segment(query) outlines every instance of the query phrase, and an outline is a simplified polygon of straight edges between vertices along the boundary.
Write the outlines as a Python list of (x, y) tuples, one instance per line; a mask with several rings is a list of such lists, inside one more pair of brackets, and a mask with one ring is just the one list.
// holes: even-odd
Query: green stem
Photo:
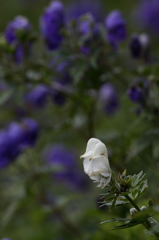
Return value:
[(142, 211), (140, 209), (129, 195), (125, 195), (125, 196), (131, 204), (135, 207), (137, 211)]
[[(128, 200), (136, 209), (136, 210), (140, 212), (141, 210), (140, 209), (129, 195), (125, 195), (125, 196)], [(146, 222), (143, 222), (144, 227), (148, 230), (150, 230), (150, 229), (152, 226), (148, 219), (146, 220), (144, 221)], [(154, 235), (158, 237), (159, 237), (159, 233), (157, 232), (155, 232)]]

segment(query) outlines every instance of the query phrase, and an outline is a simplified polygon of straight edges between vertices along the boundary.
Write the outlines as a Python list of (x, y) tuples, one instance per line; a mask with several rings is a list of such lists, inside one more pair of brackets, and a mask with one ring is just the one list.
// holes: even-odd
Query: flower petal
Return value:
[(90, 175), (92, 171), (92, 167), (91, 164), (92, 164), (89, 157), (88, 157), (84, 159), (83, 164), (84, 168), (84, 172), (89, 175)]
[(95, 147), (94, 151), (93, 152), (93, 158), (95, 158), (101, 156), (105, 156), (107, 159), (108, 157), (107, 149), (104, 143), (100, 142), (96, 144)]
[(100, 141), (100, 140), (95, 138), (91, 138), (88, 142), (87, 144), (86, 151), (83, 155), (80, 156), (80, 158), (84, 158), (90, 156), (91, 157), (95, 148), (96, 144), (102, 141)]
[(109, 175), (111, 171), (111, 167), (110, 169), (108, 158), (105, 157), (105, 156), (101, 156), (94, 159), (93, 157), (92, 162), (92, 166), (91, 164), (93, 171), (94, 172), (95, 172), (99, 173), (104, 176), (106, 177), (109, 176)]

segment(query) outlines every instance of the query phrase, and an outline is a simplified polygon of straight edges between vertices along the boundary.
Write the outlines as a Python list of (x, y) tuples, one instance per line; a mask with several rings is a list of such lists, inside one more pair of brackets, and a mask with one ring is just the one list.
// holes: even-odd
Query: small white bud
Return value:
[(135, 212), (137, 212), (136, 208), (131, 208), (130, 211), (130, 215), (133, 216), (134, 216)]
[(143, 205), (140, 209), (141, 211), (145, 211), (147, 208), (144, 206)]

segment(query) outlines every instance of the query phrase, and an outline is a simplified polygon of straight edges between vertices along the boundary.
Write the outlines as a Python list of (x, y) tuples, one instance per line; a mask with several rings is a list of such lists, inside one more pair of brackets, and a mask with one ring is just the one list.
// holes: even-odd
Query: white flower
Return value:
[(107, 149), (104, 143), (102, 143), (99, 139), (93, 138), (91, 138), (88, 142), (87, 144), (86, 151), (80, 158), (84, 158), (83, 167), (84, 165), (84, 172), (89, 175), (90, 178), (95, 182), (99, 182), (98, 188), (99, 187), (104, 187), (110, 182), (111, 176), (111, 169), (109, 165), (109, 163)]

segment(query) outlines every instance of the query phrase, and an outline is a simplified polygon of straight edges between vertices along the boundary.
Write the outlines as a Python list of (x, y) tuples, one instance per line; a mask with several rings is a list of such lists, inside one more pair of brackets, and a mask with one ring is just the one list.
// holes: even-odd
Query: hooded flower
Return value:
[(128, 96), (132, 102), (138, 103), (142, 105), (143, 106), (148, 97), (149, 93), (149, 82), (145, 79), (135, 79), (132, 84), (130, 88), (129, 88), (127, 92)]
[(0, 169), (5, 167), (16, 159), (21, 152), (28, 147), (32, 147), (35, 143), (37, 139), (38, 135), (39, 129), (37, 122), (35, 120), (27, 118), (24, 118), (21, 123), (13, 122), (9, 125), (7, 129), (4, 129), (0, 131)]
[(53, 50), (57, 49), (60, 45), (63, 39), (61, 32), (62, 29), (64, 25), (65, 19), (64, 13), (64, 9), (63, 4), (59, 1), (53, 1), (47, 9), (46, 7), (46, 9), (40, 20), (40, 27), (43, 37), (45, 40), (46, 45), (49, 50)]
[(99, 183), (98, 187), (102, 187), (103, 188), (110, 182), (111, 176), (111, 169), (109, 163), (107, 149), (104, 143), (102, 143), (99, 139), (93, 138), (91, 138), (88, 142), (87, 144), (86, 151), (80, 158), (84, 158), (83, 167), (84, 165), (84, 172), (95, 182), (99, 182)]
[(121, 41), (125, 40), (126, 36), (126, 32), (125, 21), (122, 16), (121, 12), (117, 10), (114, 10), (108, 15), (105, 21), (105, 25), (107, 30), (108, 37), (108, 41), (113, 45), (116, 46), (117, 43)]
[(78, 29), (80, 34), (81, 40), (81, 51), (86, 54), (89, 54), (92, 48), (92, 47), (96, 48), (95, 42), (98, 42), (98, 40), (100, 37), (100, 33), (99, 26), (98, 22), (96, 22), (93, 16), (94, 15), (92, 15), (88, 13), (80, 18), (78, 22)]
[(28, 36), (30, 33), (32, 28), (27, 18), (26, 18), (22, 16), (17, 16), (14, 20), (9, 23), (5, 31), (5, 38), (9, 45), (14, 46), (15, 46), (15, 51), (14, 56), (17, 63), (21, 63), (26, 53), (26, 52), (30, 51), (31, 45), (26, 36)]

